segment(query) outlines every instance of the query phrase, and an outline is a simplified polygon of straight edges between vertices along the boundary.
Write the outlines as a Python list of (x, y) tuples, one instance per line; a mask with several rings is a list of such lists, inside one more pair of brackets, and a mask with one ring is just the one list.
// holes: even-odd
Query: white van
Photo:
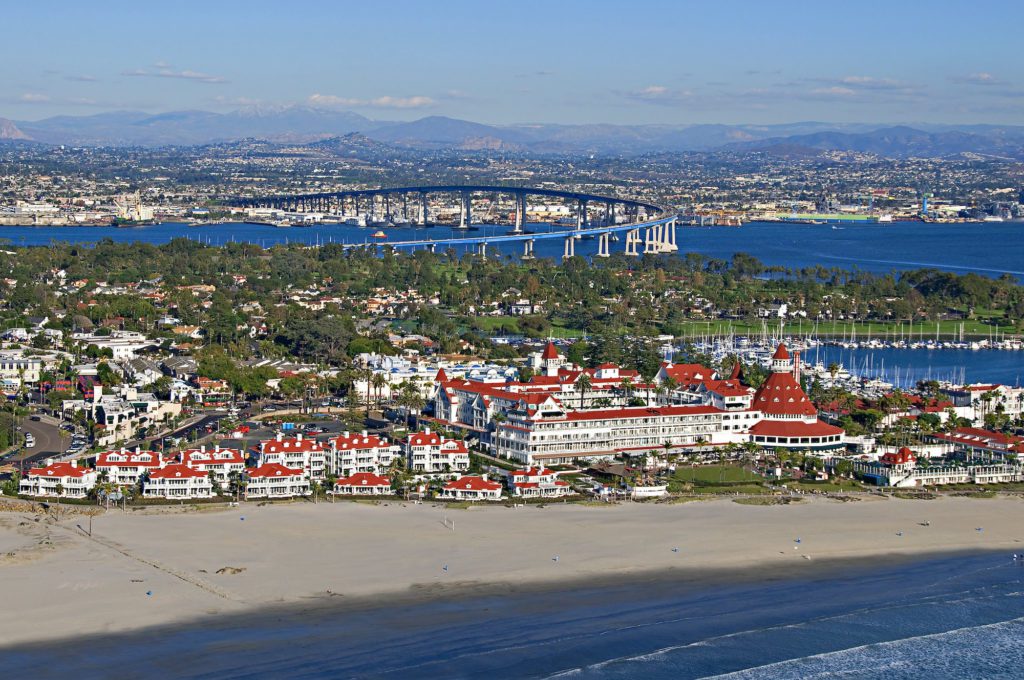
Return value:
[(34, 436), (30, 433), (25, 433), (25, 448), (33, 448), (35, 445), (35, 441)]

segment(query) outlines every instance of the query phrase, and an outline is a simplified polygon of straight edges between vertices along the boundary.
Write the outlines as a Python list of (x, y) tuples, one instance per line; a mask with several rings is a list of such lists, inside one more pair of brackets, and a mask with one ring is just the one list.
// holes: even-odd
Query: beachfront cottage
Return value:
[(532, 467), (524, 470), (515, 470), (508, 473), (509, 488), (514, 496), (529, 498), (549, 498), (567, 496), (573, 492), (569, 483), (558, 479), (556, 473), (550, 469), (538, 467)]
[(367, 473), (380, 474), (388, 470), (395, 458), (401, 456), (401, 447), (382, 437), (370, 436), (365, 430), (360, 433), (344, 432), (338, 437), (329, 441), (330, 446), (327, 456), (327, 470), (336, 476), (348, 476), (357, 473)]
[(365, 472), (360, 472), (347, 477), (336, 480), (332, 494), (341, 495), (390, 495), (392, 491), (391, 484), (388, 478)]
[(464, 476), (446, 483), (442, 489), (440, 498), (471, 501), (486, 500), (493, 501), (500, 500), (502, 495), (502, 483), (488, 480), (486, 475), (482, 476)]
[(447, 439), (427, 428), (424, 432), (412, 433), (405, 439), (404, 446), (407, 469), (415, 472), (426, 473), (439, 473), (462, 472), (469, 470), (469, 455), (465, 442), (459, 440)]
[(57, 462), (47, 461), (47, 466), (40, 468), (31, 468), (19, 484), (19, 494), (44, 497), (84, 498), (96, 484), (98, 476), (95, 471), (78, 466), (77, 461), (63, 462)]
[(325, 447), (319, 442), (314, 439), (304, 438), (301, 433), (292, 438), (285, 438), (282, 434), (278, 433), (275, 439), (260, 441), (259, 458), (261, 464), (274, 463), (290, 468), (304, 470), (311, 480), (321, 480), (325, 479), (327, 454)]
[(180, 455), (181, 463), (195, 469), (208, 473), (212, 473), (217, 482), (224, 484), (230, 480), (232, 473), (242, 474), (245, 470), (245, 455), (240, 449), (222, 448), (219, 445), (208, 449), (205, 445), (197, 449), (184, 450)]
[(145, 475), (163, 467), (167, 463), (157, 451), (144, 451), (137, 447), (132, 451), (123, 448), (100, 453), (97, 458), (96, 469), (101, 477), (106, 476), (106, 481), (120, 485), (134, 485)]
[(300, 469), (288, 468), (276, 463), (266, 463), (248, 472), (248, 482), (245, 492), (246, 499), (257, 498), (286, 498), (309, 495), (310, 485), (304, 471)]
[(162, 498), (178, 500), (209, 498), (213, 495), (212, 490), (212, 483), (207, 473), (181, 464), (171, 464), (151, 473), (144, 483), (143, 494), (146, 498)]

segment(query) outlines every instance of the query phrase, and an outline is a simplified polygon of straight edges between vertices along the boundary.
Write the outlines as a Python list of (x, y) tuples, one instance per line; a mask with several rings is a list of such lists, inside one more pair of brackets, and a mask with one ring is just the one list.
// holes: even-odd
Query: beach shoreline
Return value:
[[(80, 529), (81, 515), (55, 520), (20, 512), (0, 512), (0, 573), (9, 584), (6, 611), (18, 614), (0, 618), (0, 646), (8, 648), (182, 626), (225, 626), (241, 618), (316, 616), (442, 601), (470, 604), (484, 598), (650, 584), (651, 588), (696, 589), (736, 584), (826, 578), (935, 557), (993, 551), (1024, 552), (1024, 528), (1015, 521), (1024, 505), (1020, 498), (973, 499), (944, 497), (933, 500), (874, 499), (843, 503), (821, 498), (785, 506), (745, 506), (725, 500), (683, 504), (626, 504), (614, 506), (478, 507), (463, 511), (410, 503), (247, 505), (217, 511), (124, 513), (112, 511), (94, 518), (92, 539)], [(457, 521), (454, 532), (443, 522), (449, 515)]]

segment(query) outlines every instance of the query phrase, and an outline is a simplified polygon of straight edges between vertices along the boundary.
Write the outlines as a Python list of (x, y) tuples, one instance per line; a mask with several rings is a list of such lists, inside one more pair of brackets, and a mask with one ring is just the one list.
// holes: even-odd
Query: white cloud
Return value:
[(223, 77), (185, 69), (186, 70), (176, 71), (169, 68), (161, 68), (156, 71), (150, 71), (143, 69), (137, 69), (127, 70), (122, 72), (122, 76), (182, 79), (211, 84), (221, 84), (229, 82)]
[(1003, 82), (992, 74), (987, 72), (977, 72), (962, 76), (955, 76), (950, 79), (954, 82), (977, 85), (994, 85), (1003, 84)]
[(37, 93), (24, 93), (19, 97), (19, 101), (26, 103), (46, 103), (51, 101), (51, 99), (48, 95)]
[(310, 96), (307, 101), (310, 105), (331, 108), (382, 108), (401, 109), (424, 108), (434, 106), (437, 102), (430, 97), (418, 95), (406, 97), (384, 96), (369, 99), (351, 98), (317, 93)]
[(833, 86), (831, 87), (811, 89), (811, 94), (824, 96), (847, 97), (856, 96), (856, 91), (848, 87), (838, 86)]

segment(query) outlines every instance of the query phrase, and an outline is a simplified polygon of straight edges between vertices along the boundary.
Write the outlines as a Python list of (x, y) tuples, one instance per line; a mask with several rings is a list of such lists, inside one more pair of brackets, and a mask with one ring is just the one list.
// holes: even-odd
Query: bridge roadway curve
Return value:
[(455, 237), (435, 240), (387, 241), (356, 244), (346, 244), (345, 248), (385, 247), (398, 248), (412, 248), (437, 246), (495, 244), (551, 239), (564, 239), (572, 237), (634, 231), (672, 223), (677, 218), (673, 215), (644, 222), (612, 225), (592, 228), (560, 230), (546, 232), (479, 236)]
[(551, 197), (598, 203), (610, 203), (642, 208), (663, 214), (667, 212), (662, 206), (637, 200), (552, 189), (516, 186), (488, 185), (436, 185), (434, 186), (414, 186), (289, 195), (278, 195), (259, 198), (236, 198), (225, 202), (230, 205), (240, 206), (265, 203), (279, 203), (352, 198), (398, 194), (465, 193), (502, 193), (520, 195)]

